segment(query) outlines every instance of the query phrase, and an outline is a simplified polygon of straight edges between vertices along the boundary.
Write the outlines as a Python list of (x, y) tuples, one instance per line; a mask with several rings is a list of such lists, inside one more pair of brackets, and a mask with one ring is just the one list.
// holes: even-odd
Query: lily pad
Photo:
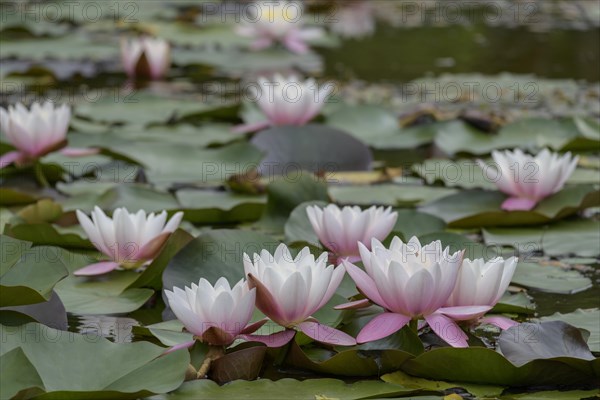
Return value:
[(549, 256), (562, 256), (572, 254), (583, 257), (595, 257), (600, 256), (600, 249), (598, 245), (600, 241), (600, 222), (591, 220), (571, 220), (562, 221), (540, 228), (489, 228), (482, 231), (486, 244), (498, 244), (513, 247), (523, 253), (535, 251), (542, 251)]
[(590, 333), (589, 337), (587, 339), (587, 344), (591, 351), (596, 352), (600, 352), (600, 310), (596, 308), (597, 309), (578, 309), (574, 312), (565, 314), (558, 312), (551, 315), (539, 318), (539, 321), (543, 322), (552, 321), (562, 321), (581, 329), (584, 329)]
[(185, 219), (193, 223), (210, 224), (227, 224), (253, 221), (258, 220), (261, 216), (265, 207), (266, 197), (258, 196), (234, 194), (224, 191), (202, 190), (183, 189), (176, 192), (176, 196), (182, 208), (185, 212)]
[(213, 283), (221, 277), (227, 278), (232, 285), (244, 277), (243, 254), (247, 253), (251, 256), (255, 253), (259, 253), (263, 248), (273, 252), (279, 242), (273, 238), (260, 233), (244, 230), (215, 230), (204, 233), (190, 242), (178, 253), (171, 259), (163, 274), (163, 288), (170, 291), (174, 287), (181, 287), (188, 286), (193, 282), (198, 282), (201, 277), (206, 279)]
[(592, 287), (592, 281), (575, 270), (566, 270), (562, 268), (548, 265), (544, 266), (533, 263), (527, 263), (523, 262), (518, 264), (513, 277), (512, 283), (546, 292), (565, 294), (571, 294), (583, 291)]
[[(56, 398), (76, 397), (81, 399), (102, 397), (107, 398), (133, 399), (157, 393), (165, 393), (175, 389), (182, 383), (189, 360), (187, 351), (178, 351), (161, 357), (164, 348), (145, 342), (115, 344), (99, 336), (91, 340), (86, 336), (70, 332), (58, 331), (36, 323), (31, 323), (18, 328), (0, 326), (3, 337), (7, 339), (2, 347), (3, 357), (13, 350), (20, 349), (25, 358), (13, 354), (12, 359), (19, 358), (19, 363), (11, 364), (11, 369), (24, 377), (19, 380), (20, 385), (16, 389), (24, 389), (29, 385), (40, 388), (40, 382), (36, 380), (34, 372), (39, 376), (44, 391)], [(36, 337), (38, 340), (23, 340), (27, 337)], [(81, 375), (82, 369), (88, 372)], [(70, 379), (77, 375), (79, 379)], [(10, 389), (15, 390), (12, 383)], [(111, 368), (105, 367), (112, 364)]]
[(275, 127), (261, 132), (254, 136), (251, 143), (266, 154), (259, 167), (262, 175), (270, 176), (277, 175), (292, 175), (302, 170), (314, 172), (325, 172), (331, 175), (341, 171), (358, 171), (371, 169), (372, 155), (367, 146), (357, 139), (345, 132), (322, 125), (313, 124), (300, 127), (293, 126)]
[(351, 134), (371, 147), (379, 149), (410, 149), (432, 142), (436, 131), (434, 124), (425, 125), (407, 128), (400, 128), (398, 117), (385, 109), (372, 105), (343, 105), (327, 116), (327, 124), (331, 126)]
[(330, 186), (329, 191), (332, 198), (336, 203), (352, 205), (362, 205), (366, 206), (375, 205), (406, 206), (412, 206), (440, 199), (457, 192), (455, 190), (446, 188), (415, 185), (408, 185), (385, 183), (387, 184), (365, 185), (339, 186)]
[(307, 207), (312, 205), (320, 207), (325, 207), (328, 203), (324, 201), (308, 201), (300, 204), (292, 211), (289, 218), (285, 224), (284, 228), (285, 238), (288, 243), (292, 243), (299, 242), (309, 244), (316, 247), (320, 247), (320, 242), (308, 218), (306, 211)]
[(65, 261), (61, 256), (61, 249), (47, 246), (42, 246), (31, 248), (31, 243), (14, 239), (1, 234), (2, 262), (0, 268), (0, 307), (17, 306), (37, 303), (48, 301), (56, 284), (68, 275)]
[(152, 400), (194, 400), (200, 398), (210, 398), (246, 399), (278, 399), (285, 398), (291, 400), (337, 399), (352, 400), (402, 396), (417, 391), (397, 385), (375, 381), (364, 381), (348, 384), (340, 380), (330, 379), (309, 379), (301, 381), (287, 378), (274, 381), (263, 379), (252, 381), (238, 380), (223, 386), (209, 380), (198, 380), (184, 383), (178, 390), (168, 395), (158, 396)]
[(456, 228), (466, 228), (496, 226), (511, 226), (540, 224), (564, 218), (584, 208), (600, 205), (600, 193), (594, 186), (586, 185), (569, 186), (542, 201), (532, 211), (504, 211), (500, 209), (501, 203), (506, 199), (506, 195), (496, 191), (470, 190), (465, 190), (431, 202), (422, 206), (420, 210), (439, 217), (446, 221), (449, 227)]

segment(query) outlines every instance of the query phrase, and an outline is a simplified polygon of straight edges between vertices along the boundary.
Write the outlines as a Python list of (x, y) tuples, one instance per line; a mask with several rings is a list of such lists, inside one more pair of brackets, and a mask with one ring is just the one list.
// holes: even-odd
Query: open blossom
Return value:
[(139, 38), (121, 39), (121, 55), (123, 66), (127, 75), (131, 78), (140, 77), (157, 80), (163, 78), (166, 74), (170, 66), (170, 47), (168, 42), (162, 39), (146, 37)]
[(252, 260), (246, 253), (244, 257), (244, 267), (250, 286), (256, 288), (256, 306), (270, 319), (288, 329), (277, 334), (280, 337), (272, 339), (284, 344), (294, 336), (294, 328), (297, 328), (316, 341), (339, 345), (352, 345), (357, 342), (349, 335), (320, 323), (310, 316), (324, 306), (332, 298), (344, 275), (345, 271), (343, 267), (336, 268), (332, 265), (327, 266), (327, 252), (316, 259), (309, 251), (308, 246), (301, 250), (294, 259), (285, 244), (280, 244), (272, 256), (267, 250), (262, 250), (260, 255), (255, 253)]
[[(547, 149), (543, 149), (536, 157), (523, 153), (519, 148), (512, 151), (493, 151), (492, 156), (496, 164), (497, 172), (496, 184), (499, 190), (510, 196), (500, 207), (505, 210), (532, 210), (538, 202), (562, 189), (565, 183), (575, 169), (578, 161), (578, 156), (573, 157), (570, 152), (561, 156), (557, 153), (552, 153)], [(480, 165), (484, 169), (488, 167), (480, 160)]]
[(157, 255), (171, 233), (177, 229), (183, 216), (183, 212), (178, 212), (167, 221), (167, 212), (163, 211), (157, 215), (151, 212), (148, 216), (144, 210), (140, 210), (136, 213), (130, 213), (124, 208), (119, 208), (114, 211), (113, 218), (108, 217), (97, 205), (91, 215), (91, 220), (83, 211), (77, 210), (77, 217), (91, 242), (97, 249), (110, 258), (110, 261), (104, 261), (90, 265), (76, 271), (75, 275), (96, 275), (109, 272), (119, 267), (126, 269), (135, 269), (152, 261)]
[(192, 283), (190, 288), (185, 286), (184, 290), (174, 286), (173, 291), (165, 290), (169, 305), (178, 319), (182, 322), (188, 331), (192, 333), (200, 340), (211, 345), (230, 345), (239, 335), (252, 333), (267, 321), (265, 319), (249, 326), (248, 323), (252, 317), (255, 304), (256, 290), (249, 288), (247, 283), (242, 278), (232, 289), (226, 278), (222, 277), (215, 283), (214, 288), (206, 279), (201, 278), (198, 284)]
[(364, 305), (370, 301), (384, 308), (384, 312), (374, 318), (362, 329), (357, 338), (357, 342), (362, 343), (377, 340), (396, 332), (413, 320), (424, 319), (435, 333), (454, 347), (467, 347), (467, 336), (453, 319), (468, 319), (490, 310), (490, 306), (444, 307), (455, 286), (464, 251), (451, 254), (447, 246), (444, 250), (439, 240), (423, 246), (415, 236), (406, 244), (395, 236), (388, 250), (374, 238), (370, 252), (364, 244), (359, 244), (360, 253), (366, 272), (346, 260), (342, 262), (358, 288), (368, 299), (343, 305), (336, 308), (350, 308)]
[(48, 153), (63, 147), (66, 143), (66, 137), (71, 115), (70, 109), (66, 104), (56, 107), (49, 101), (42, 104), (35, 102), (29, 110), (21, 103), (8, 107), (8, 110), (0, 107), (0, 127), (8, 140), (16, 149), (16, 151), (8, 152), (0, 158), (0, 167), (7, 165), (14, 162), (20, 164), (34, 160)]
[[(501, 257), (497, 257), (486, 262), (484, 259), (464, 259), (458, 275), (456, 285), (453, 291), (445, 305), (446, 307), (463, 306), (487, 306), (492, 307), (496, 305), (507, 289), (514, 274), (518, 260), (515, 256), (505, 259)], [(489, 322), (504, 329), (517, 324), (509, 319), (497, 316), (484, 319), (480, 322)], [(481, 314), (472, 316), (468, 319), (474, 320), (485, 315), (482, 312)]]
[(346, 206), (341, 209), (336, 204), (330, 204), (322, 209), (317, 206), (309, 206), (306, 210), (309, 220), (321, 243), (341, 259), (346, 257), (352, 262), (360, 259), (358, 244), (360, 242), (370, 249), (371, 239), (384, 240), (392, 230), (396, 222), (398, 214), (392, 211), (390, 207), (386, 208), (373, 206), (365, 210), (361, 210), (358, 206)]
[(318, 28), (305, 28), (303, 21), (304, 8), (301, 2), (284, 0), (274, 2), (256, 2), (246, 7), (247, 15), (235, 31), (240, 35), (252, 39), (251, 48), (257, 50), (268, 48), (278, 43), (295, 53), (302, 54), (308, 52), (309, 48), (307, 41), (321, 37), (324, 32)]
[(292, 75), (286, 78), (277, 73), (271, 81), (263, 77), (258, 79), (258, 87), (253, 87), (258, 105), (268, 120), (235, 127), (235, 131), (239, 133), (245, 133), (263, 129), (270, 126), (281, 126), (290, 125), (299, 126), (304, 125), (318, 115), (334, 88), (330, 82), (319, 86), (313, 77), (303, 81), (298, 76)]
[(375, 30), (375, 23), (374, 10), (370, 1), (352, 1), (336, 9), (335, 15), (331, 24), (331, 30), (343, 37), (348, 38), (358, 38), (373, 34)]

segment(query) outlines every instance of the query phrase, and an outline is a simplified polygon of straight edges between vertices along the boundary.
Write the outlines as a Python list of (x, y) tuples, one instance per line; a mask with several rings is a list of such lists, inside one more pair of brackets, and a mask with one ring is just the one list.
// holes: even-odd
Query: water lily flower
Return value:
[(47, 154), (62, 148), (62, 152), (70, 156), (88, 155), (97, 153), (98, 149), (68, 149), (63, 147), (68, 143), (66, 137), (72, 112), (67, 104), (55, 107), (51, 102), (40, 103), (34, 102), (28, 110), (23, 104), (18, 103), (5, 109), (0, 106), (0, 128), (8, 140), (17, 150), (9, 151), (0, 157), (0, 169), (11, 164), (22, 165), (34, 161)]
[[(526, 154), (518, 148), (513, 151), (493, 151), (492, 156), (496, 165), (495, 182), (499, 190), (511, 196), (502, 203), (501, 208), (505, 210), (531, 210), (543, 199), (561, 190), (569, 177), (575, 169), (578, 161), (578, 156), (573, 157), (569, 151), (561, 157), (558, 153), (551, 153), (548, 149), (544, 149), (535, 157)], [(479, 159), (480, 166), (487, 172), (485, 163)]]
[(283, 126), (287, 125), (300, 126), (304, 125), (318, 115), (334, 88), (330, 82), (319, 86), (312, 77), (304, 81), (294, 74), (286, 78), (277, 73), (271, 81), (263, 77), (258, 79), (258, 87), (253, 86), (254, 96), (257, 100), (257, 104), (265, 115), (267, 120), (241, 125), (233, 129), (238, 133), (245, 133), (260, 130), (272, 126)]
[(346, 257), (350, 262), (358, 261), (360, 257), (358, 245), (359, 241), (369, 248), (373, 238), (383, 241), (392, 230), (396, 222), (398, 214), (392, 211), (391, 207), (386, 208), (373, 206), (365, 210), (361, 210), (358, 206), (346, 206), (341, 209), (336, 204), (330, 204), (322, 209), (317, 206), (308, 206), (306, 210), (309, 220), (321, 243), (341, 259)]
[(310, 316), (324, 306), (332, 298), (344, 275), (345, 271), (343, 267), (336, 268), (332, 265), (327, 266), (327, 252), (316, 259), (309, 251), (308, 247), (303, 248), (294, 259), (285, 244), (280, 244), (272, 256), (267, 250), (262, 250), (260, 254), (254, 254), (253, 259), (244, 253), (244, 267), (250, 286), (256, 288), (256, 305), (265, 315), (278, 324), (286, 328), (285, 331), (273, 334), (270, 339), (282, 345), (292, 339), (297, 328), (313, 339), (320, 342), (338, 345), (353, 345), (357, 342), (352, 337), (340, 331), (320, 323)]
[(279, 43), (292, 52), (299, 54), (307, 53), (309, 49), (307, 41), (317, 39), (325, 34), (318, 28), (305, 28), (303, 20), (304, 8), (301, 2), (285, 0), (280, 1), (256, 2), (246, 6), (247, 16), (236, 29), (237, 34), (253, 39), (250, 46), (252, 50), (261, 50)]
[(128, 76), (132, 79), (138, 77), (157, 80), (163, 78), (167, 73), (171, 63), (170, 56), (170, 46), (168, 42), (162, 39), (145, 37), (139, 38), (131, 38), (127, 39), (123, 38), (121, 41), (121, 56), (124, 69)]
[(357, 343), (371, 342), (387, 336), (401, 329), (412, 320), (424, 319), (435, 333), (454, 347), (467, 347), (467, 336), (453, 319), (468, 319), (485, 312), (492, 307), (486, 306), (444, 307), (455, 286), (460, 266), (463, 260), (464, 250), (451, 254), (447, 246), (444, 250), (440, 241), (435, 241), (423, 247), (417, 238), (413, 236), (406, 245), (398, 237), (394, 237), (388, 250), (382, 243), (373, 238), (371, 250), (359, 242), (359, 249), (366, 272), (345, 259), (342, 263), (360, 291), (367, 299), (357, 301), (336, 307), (337, 309), (364, 307), (369, 301), (384, 308), (384, 312), (374, 318), (362, 329), (357, 337)]
[(254, 332), (267, 321), (263, 320), (247, 325), (252, 317), (255, 304), (256, 292), (254, 288), (250, 289), (246, 281), (242, 278), (232, 289), (226, 278), (222, 277), (212, 286), (206, 279), (201, 278), (198, 284), (192, 283), (190, 288), (185, 286), (184, 290), (174, 286), (173, 291), (165, 290), (166, 297), (170, 306), (177, 318), (181, 321), (188, 331), (194, 334), (196, 338), (205, 343), (218, 346), (228, 346), (242, 334), (248, 334)]
[(79, 210), (76, 212), (78, 220), (91, 242), (97, 249), (110, 258), (110, 261), (104, 261), (92, 264), (76, 271), (74, 275), (97, 275), (109, 272), (120, 267), (124, 269), (136, 269), (151, 262), (158, 254), (171, 233), (177, 229), (183, 216), (183, 212), (176, 212), (167, 223), (167, 212), (163, 211), (157, 215), (151, 212), (148, 216), (144, 210), (140, 210), (136, 213), (129, 213), (126, 208), (117, 208), (114, 212), (111, 220), (97, 205), (91, 214), (91, 220), (86, 214)]
[[(505, 260), (502, 256), (486, 261), (481, 258), (473, 260), (468, 259), (464, 259), (458, 274), (457, 282), (452, 293), (445, 304), (446, 307), (467, 306), (487, 306), (491, 307), (495, 306), (505, 292), (514, 274), (519, 259), (513, 256)], [(509, 328), (517, 323), (509, 319), (498, 316), (482, 319), (480, 323), (491, 323), (503, 329)], [(481, 313), (482, 314), (470, 316), (469, 319), (474, 321), (485, 314)]]
[(331, 26), (331, 30), (336, 33), (345, 38), (359, 38), (373, 34), (375, 30), (375, 24), (374, 9), (368, 1), (352, 1), (345, 5), (336, 9)]

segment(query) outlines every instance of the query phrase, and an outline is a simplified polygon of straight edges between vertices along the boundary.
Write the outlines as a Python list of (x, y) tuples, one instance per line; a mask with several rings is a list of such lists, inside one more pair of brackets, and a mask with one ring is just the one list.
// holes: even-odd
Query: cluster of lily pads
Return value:
[[(522, 288), (568, 296), (591, 288), (591, 278), (542, 257), (573, 255), (583, 264), (598, 262), (600, 230), (592, 208), (600, 205), (596, 151), (600, 141), (600, 125), (594, 119), (579, 117), (555, 120), (532, 119), (506, 124), (496, 133), (485, 132), (462, 120), (400, 126), (396, 116), (381, 106), (346, 104), (335, 95), (336, 85), (292, 73), (261, 73), (250, 87), (253, 101), (215, 105), (161, 96), (174, 66), (186, 58), (166, 40), (146, 35), (120, 38), (122, 68), (128, 78), (127, 88), (148, 84), (134, 103), (108, 101), (68, 104), (15, 102), (0, 110), (3, 224), (0, 311), (2, 335), (2, 398), (113, 396), (136, 398), (165, 393), (165, 398), (236, 397), (252, 389), (258, 399), (293, 391), (302, 395), (345, 398), (352, 389), (358, 398), (404, 396), (459, 387), (479, 396), (498, 396), (507, 386), (574, 385), (585, 390), (598, 378), (598, 309), (582, 310), (530, 320), (534, 306)], [(280, 1), (246, 8), (250, 19), (226, 27), (248, 48), (224, 51), (226, 61), (283, 54), (308, 60), (316, 56), (310, 48), (333, 33), (349, 39), (374, 32), (373, 5), (360, 0), (342, 8), (339, 23), (324, 29), (294, 18), (305, 9), (297, 2)], [(290, 380), (288, 376), (307, 371), (320, 375), (382, 377), (383, 382), (359, 382), (350, 386), (333, 379)], [(427, 158), (432, 147), (460, 160)], [(79, 320), (78, 333), (68, 331), (67, 312)], [(82, 362), (96, 360), (81, 377)]]

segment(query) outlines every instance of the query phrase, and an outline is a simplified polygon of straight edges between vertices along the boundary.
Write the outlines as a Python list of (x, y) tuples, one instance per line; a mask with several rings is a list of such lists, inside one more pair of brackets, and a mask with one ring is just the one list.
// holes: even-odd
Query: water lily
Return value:
[(157, 80), (163, 78), (167, 73), (171, 63), (170, 56), (170, 46), (168, 42), (162, 39), (145, 37), (139, 38), (131, 38), (127, 39), (123, 38), (121, 41), (121, 56), (124, 69), (128, 76), (132, 79), (138, 77)]
[(270, 126), (283, 126), (288, 125), (299, 126), (304, 125), (317, 116), (334, 88), (329, 82), (319, 86), (313, 78), (302, 80), (296, 75), (285, 77), (277, 73), (271, 81), (264, 77), (258, 78), (258, 87), (252, 87), (258, 105), (268, 119), (239, 126), (234, 129), (237, 133), (245, 133), (260, 130)]
[(495, 182), (499, 190), (511, 196), (502, 203), (501, 208), (505, 210), (531, 210), (543, 199), (561, 190), (569, 177), (575, 169), (578, 161), (578, 156), (573, 157), (569, 151), (562, 156), (545, 149), (535, 156), (528, 155), (519, 149), (512, 151), (493, 151), (492, 156), (495, 162), (495, 174), (487, 173), (485, 162), (479, 161), (481, 167), (486, 171), (486, 175), (492, 175), (496, 177)]
[[(445, 304), (446, 307), (467, 306), (489, 306), (490, 308), (496, 305), (506, 290), (512, 278), (516, 268), (518, 260), (515, 256), (505, 259), (501, 257), (497, 257), (486, 262), (483, 258), (472, 260), (465, 258), (460, 269), (455, 287), (452, 293)], [(491, 323), (505, 329), (517, 324), (517, 323), (509, 319), (497, 316), (484, 319), (481, 322)], [(485, 314), (483, 313), (477, 315), (469, 316), (469, 319), (474, 321)]]
[(215, 283), (214, 288), (206, 279), (201, 278), (198, 284), (192, 283), (190, 288), (186, 286), (183, 290), (175, 286), (172, 291), (164, 290), (170, 306), (177, 318), (181, 321), (188, 331), (195, 335), (198, 340), (211, 345), (222, 346), (228, 346), (240, 335), (254, 332), (267, 321), (263, 320), (256, 323), (247, 325), (252, 317), (255, 304), (256, 292), (254, 288), (250, 289), (246, 281), (242, 279), (232, 288), (226, 278), (222, 277)]
[(375, 24), (374, 9), (369, 1), (352, 1), (336, 9), (333, 15), (333, 20), (331, 24), (331, 30), (336, 33), (345, 38), (359, 38), (373, 34), (375, 30)]
[(336, 268), (332, 265), (327, 265), (327, 252), (315, 259), (307, 247), (303, 248), (294, 259), (285, 244), (280, 244), (272, 256), (267, 250), (262, 250), (260, 255), (255, 253), (252, 260), (246, 253), (244, 257), (244, 267), (250, 286), (256, 288), (256, 305), (265, 315), (278, 324), (286, 328), (285, 331), (271, 335), (271, 340), (276, 341), (281, 345), (289, 341), (294, 335), (297, 328), (316, 341), (338, 345), (355, 345), (355, 339), (338, 330), (319, 323), (311, 316), (328, 302), (334, 294), (344, 275), (345, 271), (343, 267)]
[(381, 339), (399, 330), (412, 321), (425, 320), (436, 334), (454, 347), (467, 347), (467, 336), (456, 323), (454, 319), (468, 319), (487, 311), (492, 307), (486, 306), (474, 306), (444, 307), (454, 289), (465, 250), (451, 254), (448, 247), (444, 248), (439, 240), (423, 246), (416, 237), (411, 238), (408, 243), (403, 243), (398, 237), (394, 237), (388, 250), (379, 240), (373, 239), (370, 251), (364, 244), (359, 244), (360, 253), (366, 272), (345, 259), (342, 263), (358, 288), (367, 299), (345, 304), (336, 308), (354, 308), (367, 305), (369, 301), (384, 308), (384, 312), (371, 320), (360, 332), (356, 341), (362, 343)]
[(106, 273), (118, 268), (129, 269), (136, 269), (151, 262), (158, 254), (171, 233), (175, 231), (179, 225), (183, 216), (183, 212), (178, 212), (167, 221), (167, 214), (165, 210), (158, 214), (151, 213), (147, 215), (144, 210), (140, 210), (136, 213), (129, 213), (126, 208), (117, 208), (114, 212), (112, 218), (108, 217), (97, 205), (91, 214), (91, 220), (86, 214), (79, 210), (76, 212), (78, 220), (91, 242), (97, 249), (110, 258), (110, 261), (104, 261), (96, 263), (75, 271), (75, 275), (96, 275)]
[(50, 102), (40, 103), (34, 102), (29, 110), (21, 102), (6, 109), (0, 107), (0, 128), (8, 140), (16, 149), (5, 154), (0, 158), (0, 169), (13, 163), (20, 165), (33, 161), (49, 153), (64, 147), (67, 143), (66, 136), (69, 125), (71, 113), (69, 106), (65, 104), (56, 107)]
[(370, 248), (372, 238), (383, 241), (392, 230), (396, 222), (398, 214), (392, 211), (391, 207), (386, 208), (373, 206), (363, 211), (359, 206), (346, 206), (341, 209), (336, 204), (330, 204), (323, 208), (316, 206), (309, 206), (306, 210), (309, 220), (321, 243), (341, 259), (346, 257), (352, 262), (360, 259), (358, 244), (359, 242)]
[(304, 9), (302, 2), (282, 0), (280, 1), (256, 2), (247, 6), (247, 16), (236, 29), (237, 34), (252, 39), (251, 49), (258, 50), (268, 48), (279, 43), (294, 53), (301, 54), (308, 52), (309, 48), (307, 41), (322, 37), (323, 31), (318, 28), (305, 28), (303, 20)]

